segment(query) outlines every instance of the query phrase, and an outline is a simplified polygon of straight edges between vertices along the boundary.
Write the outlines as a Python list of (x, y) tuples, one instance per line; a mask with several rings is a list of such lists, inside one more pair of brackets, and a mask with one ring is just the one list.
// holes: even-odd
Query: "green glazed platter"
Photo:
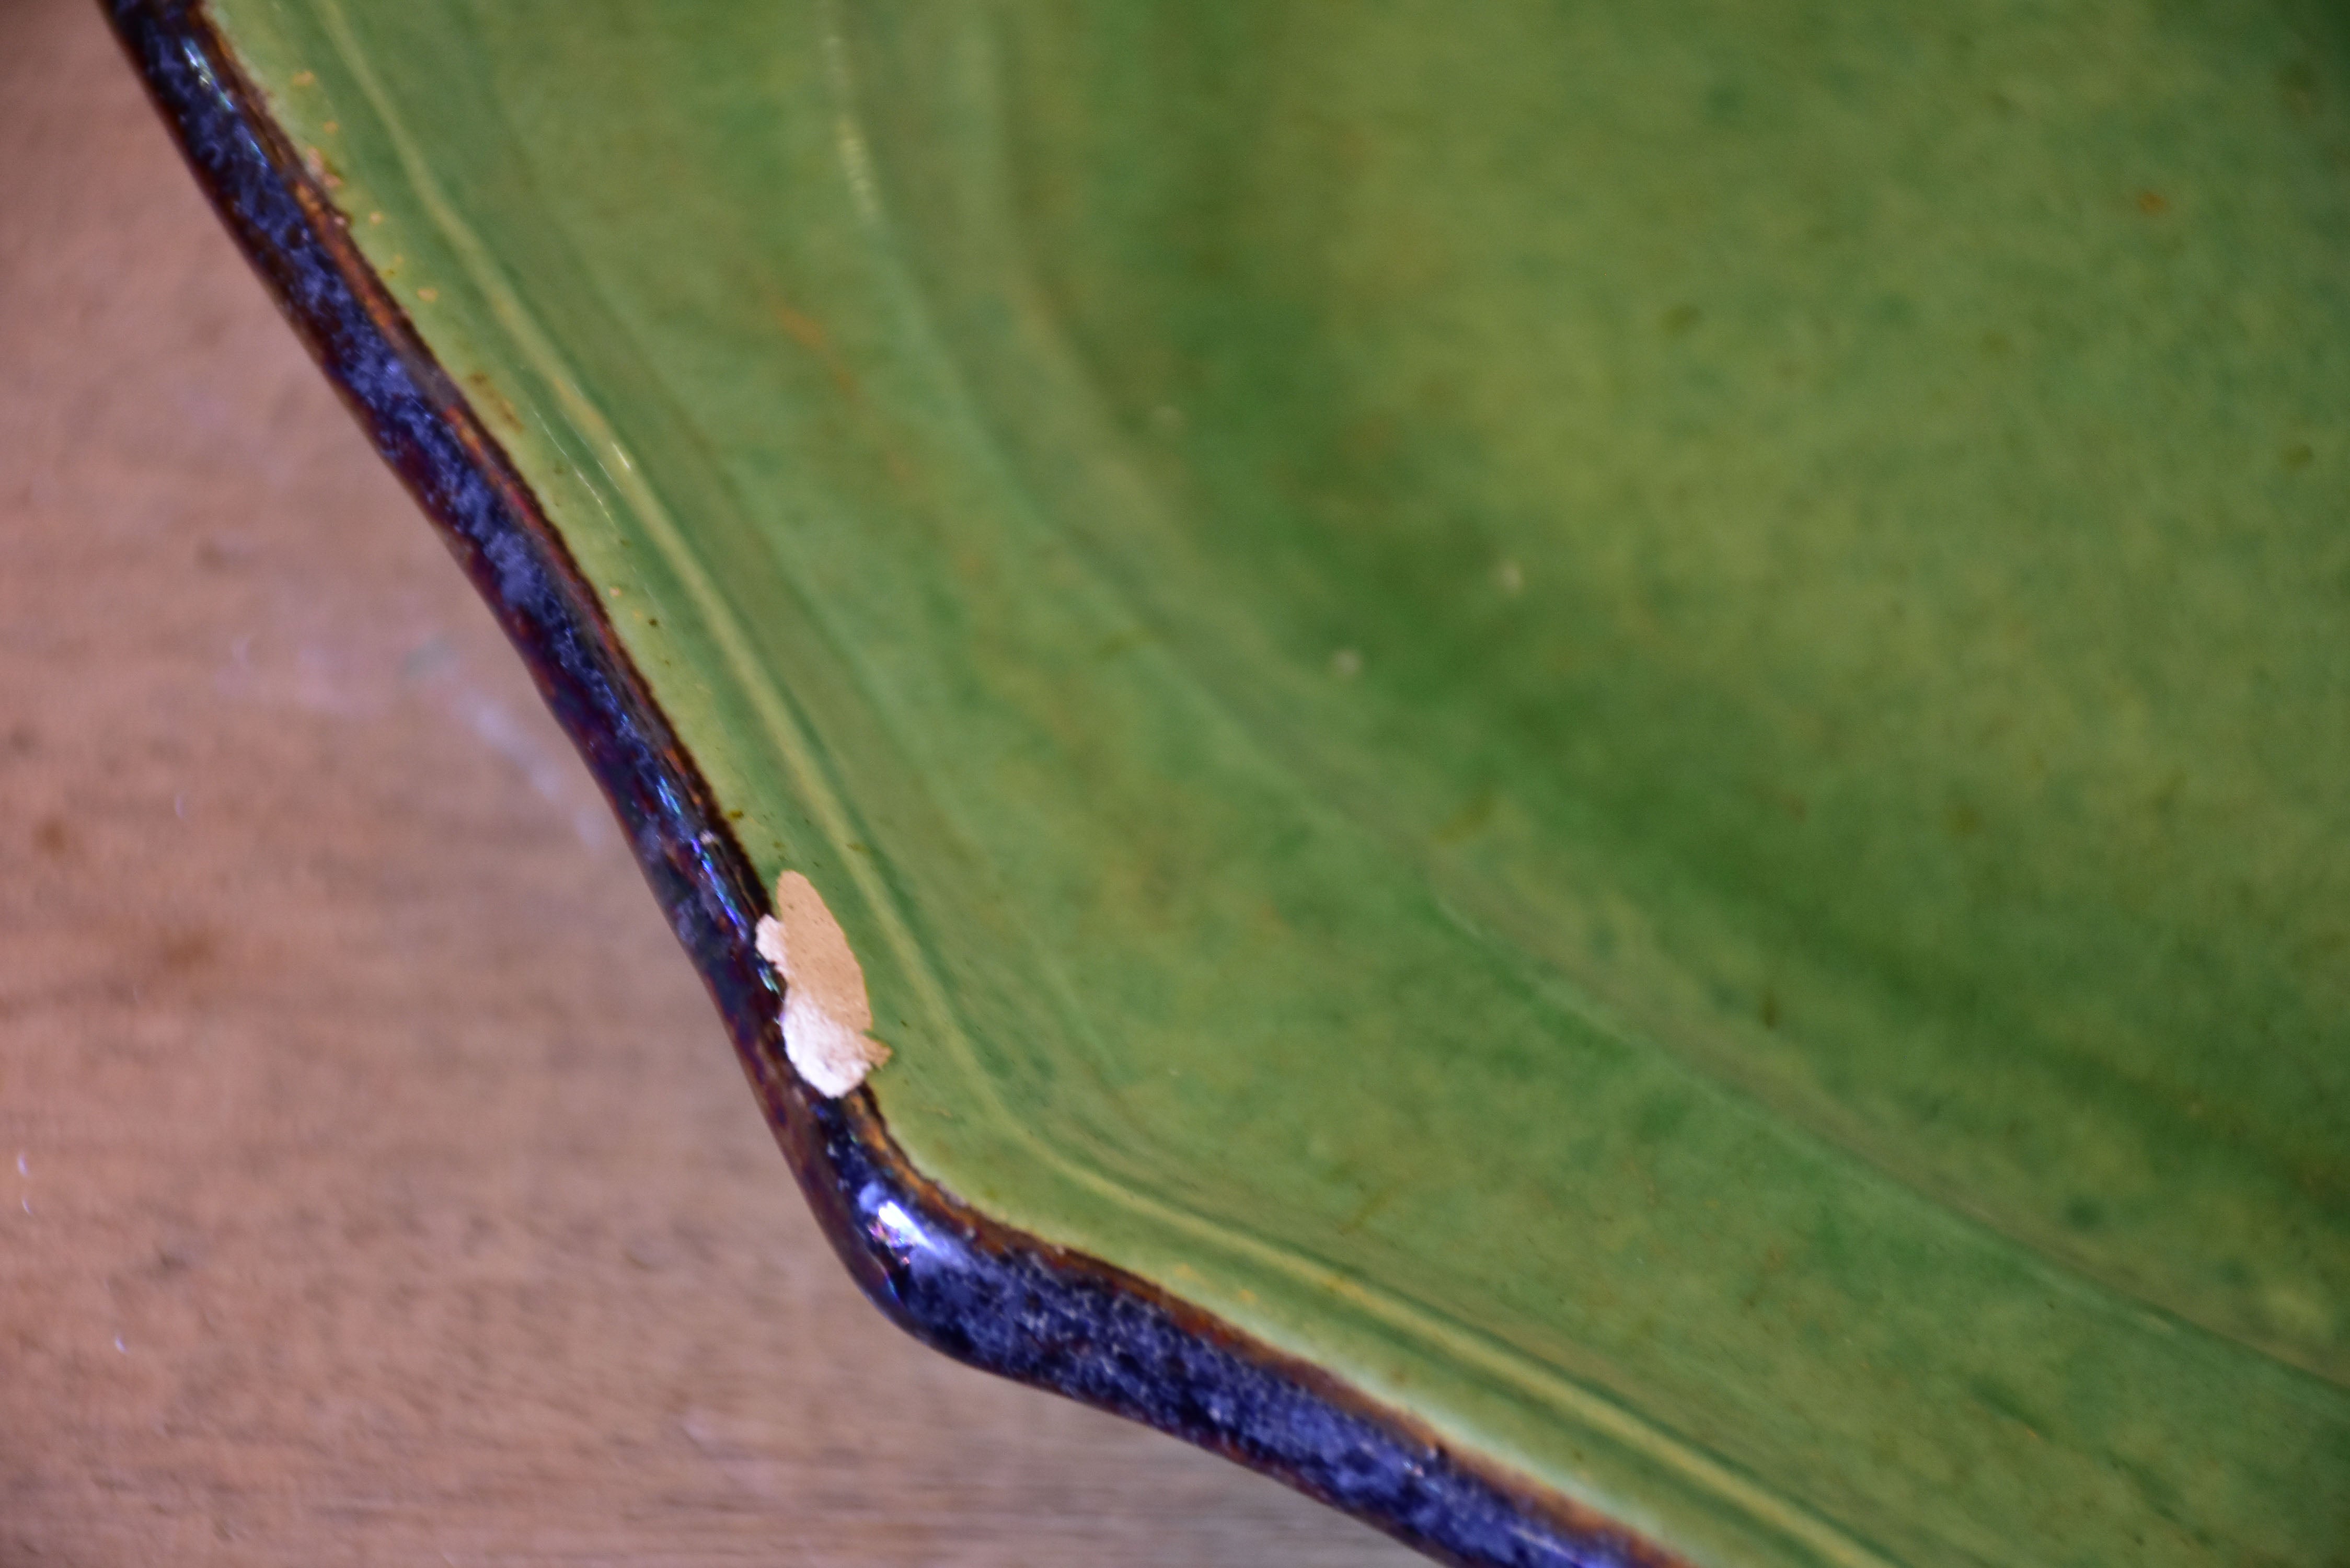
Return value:
[(2350, 1562), (2350, 12), (2315, 0), (1710, 0), (1009, 1), (210, 0), (200, 14), (315, 201), (548, 524), (602, 617), (586, 627), (639, 677), (758, 885), (839, 935), (870, 1005), (858, 1125), (971, 1216), (1112, 1276), (1560, 1518), (1605, 1521), (1578, 1551), (1718, 1565), (2335, 1568)]

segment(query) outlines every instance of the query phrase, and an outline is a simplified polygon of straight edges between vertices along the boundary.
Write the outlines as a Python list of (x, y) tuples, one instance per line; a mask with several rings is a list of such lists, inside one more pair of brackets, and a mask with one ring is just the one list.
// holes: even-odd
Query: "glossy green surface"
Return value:
[(857, 945), (894, 1059), (870, 1086), (915, 1163), (995, 1217), (1128, 1267), (1707, 1563), (2341, 1564), (2350, 1548), (2350, 49), (2340, 8), (2288, 0), (1917, 3), (802, 5), (576, 0), (214, 0), (214, 15), (349, 213), (355, 234), (537, 488), (764, 873), (806, 871)]

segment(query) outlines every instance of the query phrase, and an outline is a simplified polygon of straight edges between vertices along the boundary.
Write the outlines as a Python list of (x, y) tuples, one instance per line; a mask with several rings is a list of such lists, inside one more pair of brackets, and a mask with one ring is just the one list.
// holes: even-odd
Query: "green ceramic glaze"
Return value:
[(857, 946), (893, 1059), (870, 1087), (915, 1164), (995, 1218), (1123, 1265), (1708, 1564), (2342, 1564), (2350, 1552), (2350, 17), (2315, 0), (1243, 4), (799, 5), (552, 0), (213, 0), (215, 14), (380, 268), (536, 486), (763, 871), (809, 875)]

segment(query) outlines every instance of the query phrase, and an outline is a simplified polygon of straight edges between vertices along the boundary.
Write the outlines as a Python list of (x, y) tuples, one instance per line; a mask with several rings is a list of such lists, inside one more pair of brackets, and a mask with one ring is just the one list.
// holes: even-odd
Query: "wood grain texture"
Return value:
[(1351, 1563), (1411, 1559), (1366, 1531), (1247, 1473), (1137, 1428), (965, 1371), (900, 1338), (855, 1293), (802, 1208), (710, 1011), (591, 786), (456, 570), (304, 358), (203, 205), (92, 8), (68, 0), (0, 4), (0, 1563)]

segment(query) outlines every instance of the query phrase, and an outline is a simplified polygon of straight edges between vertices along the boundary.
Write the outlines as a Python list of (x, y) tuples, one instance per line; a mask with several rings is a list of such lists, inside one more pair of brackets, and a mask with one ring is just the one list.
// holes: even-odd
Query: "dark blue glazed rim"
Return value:
[(1268, 1474), (1444, 1562), (1516, 1568), (1674, 1568), (1676, 1558), (1533, 1483), (1449, 1451), (1409, 1419), (1119, 1270), (1040, 1241), (973, 1212), (912, 1168), (889, 1137), (867, 1091), (831, 1102), (810, 1093), (783, 1058), (775, 1022), (781, 997), (751, 940), (767, 898), (709, 790), (612, 634), (598, 602), (527, 488), (345, 234), (342, 223), (194, 0), (101, 0), (116, 29), (227, 226), (389, 462), (422, 504), (526, 661), (544, 697), (599, 780), (676, 934), (708, 983), (771, 1127), (836, 1251), (876, 1306), (922, 1342), (967, 1364), (1135, 1419)]

